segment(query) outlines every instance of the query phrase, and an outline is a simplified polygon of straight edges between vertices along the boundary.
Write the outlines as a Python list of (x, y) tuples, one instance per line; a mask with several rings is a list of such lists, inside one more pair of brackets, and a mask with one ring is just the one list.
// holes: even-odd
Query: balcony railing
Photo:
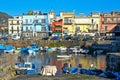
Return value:
[(107, 24), (116, 24), (120, 23), (120, 21), (102, 21), (102, 23)]
[(20, 25), (20, 23), (10, 23), (10, 25)]
[(23, 25), (34, 25), (32, 24), (41, 25), (45, 25), (47, 23), (43, 23), (39, 22), (37, 23), (23, 23)]
[(70, 25), (74, 23), (71, 22), (64, 22), (64, 25)]

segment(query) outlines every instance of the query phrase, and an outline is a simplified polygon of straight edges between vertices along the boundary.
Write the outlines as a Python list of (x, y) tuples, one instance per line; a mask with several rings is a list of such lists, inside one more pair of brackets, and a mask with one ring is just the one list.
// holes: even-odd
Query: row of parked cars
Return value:
[[(40, 40), (77, 40), (77, 41), (81, 40), (79, 36), (73, 36), (75, 37), (70, 36), (64, 37), (55, 36), (50, 38), (49, 37), (45, 37)], [(92, 37), (84, 37), (82, 40), (82, 41), (93, 40)]]

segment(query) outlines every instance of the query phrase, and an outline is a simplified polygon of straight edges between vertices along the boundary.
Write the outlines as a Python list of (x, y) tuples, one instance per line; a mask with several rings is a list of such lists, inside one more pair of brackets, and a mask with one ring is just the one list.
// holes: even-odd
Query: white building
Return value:
[(13, 18), (9, 18), (8, 21), (8, 34), (21, 34), (21, 30), (22, 22), (22, 17), (20, 16), (14, 16)]

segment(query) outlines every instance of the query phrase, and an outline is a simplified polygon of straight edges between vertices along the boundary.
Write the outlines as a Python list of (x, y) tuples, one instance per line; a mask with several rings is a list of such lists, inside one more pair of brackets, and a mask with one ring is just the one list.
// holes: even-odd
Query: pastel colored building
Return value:
[(62, 34), (62, 21), (63, 23), (62, 19), (58, 20), (54, 20), (52, 23), (52, 33), (54, 34), (58, 34), (58, 35)]
[(25, 35), (27, 35), (31, 37), (43, 37), (48, 36), (49, 32), (48, 18), (48, 14), (46, 13), (42, 13), (39, 11), (29, 11), (28, 14), (23, 14), (22, 19), (23, 17), (22, 29), (22, 33)]
[(75, 21), (74, 19), (75, 23), (74, 21), (75, 27), (75, 32), (77, 33), (84, 32), (88, 32), (88, 28), (89, 30), (91, 26), (91, 22), (90, 17), (84, 16), (75, 16)]
[(8, 21), (8, 34), (21, 34), (21, 30), (22, 22), (22, 17), (20, 16), (14, 16), (13, 18), (9, 18)]
[(63, 28), (62, 26), (63, 30), (62, 28), (63, 31), (62, 32), (63, 34), (66, 33), (73, 35), (75, 34), (74, 21), (74, 12), (60, 12), (60, 16), (63, 20)]
[(75, 16), (74, 21), (75, 31), (76, 33), (83, 32), (92, 32), (92, 33), (96, 32), (100, 32), (100, 13), (98, 12), (92, 12), (91, 15), (87, 16), (83, 14), (83, 13), (78, 16)]
[(101, 28), (101, 33), (112, 33), (109, 35), (120, 35), (120, 12), (112, 12), (110, 13), (103, 13), (101, 16), (101, 27), (100, 30)]

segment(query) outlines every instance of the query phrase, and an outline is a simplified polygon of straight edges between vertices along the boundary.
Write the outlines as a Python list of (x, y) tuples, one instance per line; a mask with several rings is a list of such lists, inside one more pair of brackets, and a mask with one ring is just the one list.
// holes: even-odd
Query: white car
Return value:
[(20, 38), (21, 37), (17, 35), (13, 35), (12, 38), (14, 40), (19, 40)]

